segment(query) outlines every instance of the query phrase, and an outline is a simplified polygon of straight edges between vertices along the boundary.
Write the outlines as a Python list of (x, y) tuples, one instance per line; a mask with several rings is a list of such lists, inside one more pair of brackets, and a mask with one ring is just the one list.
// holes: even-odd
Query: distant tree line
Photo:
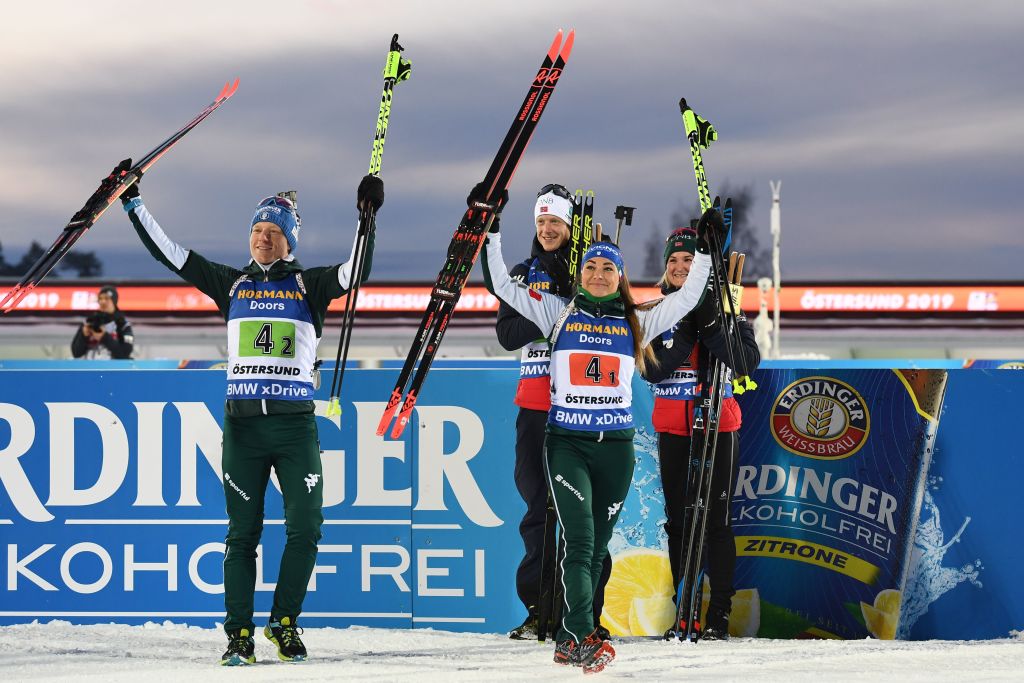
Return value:
[[(724, 203), (727, 198), (732, 198), (733, 214), (733, 233), (731, 250), (746, 253), (743, 281), (751, 282), (760, 277), (771, 276), (771, 259), (770, 236), (752, 222), (755, 196), (752, 185), (734, 186), (727, 180), (714, 190)], [(695, 201), (690, 205), (681, 203), (669, 218), (669, 226), (664, 229), (655, 222), (647, 242), (643, 276), (647, 280), (657, 280), (664, 272), (663, 252), (665, 240), (673, 229), (690, 226), (690, 220), (700, 217), (699, 203)]]
[[(66, 254), (55, 269), (50, 273), (49, 277), (72, 273), (82, 278), (95, 277), (103, 275), (103, 265), (94, 252), (77, 250)], [(0, 244), (0, 277), (19, 277), (26, 273), (29, 269), (47, 250), (37, 242), (33, 241), (29, 248), (17, 262), (8, 263), (4, 255), (2, 244)]]

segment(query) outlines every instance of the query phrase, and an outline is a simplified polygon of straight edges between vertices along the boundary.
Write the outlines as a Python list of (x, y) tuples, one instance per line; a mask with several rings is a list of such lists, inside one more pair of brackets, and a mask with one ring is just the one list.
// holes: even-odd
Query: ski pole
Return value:
[[(327, 413), (328, 417), (341, 415), (340, 396), (352, 333), (368, 242), (375, 230), (375, 219), (376, 209), (367, 201), (360, 209), (349, 287), (342, 318), (341, 332)], [(383, 152), (391, 110), (393, 88), (397, 83), (408, 79), (411, 74), (411, 63), (402, 57), (403, 48), (398, 42), (398, 34), (393, 34), (383, 74), (384, 82), (368, 173), (372, 175), (378, 175), (381, 167)]]

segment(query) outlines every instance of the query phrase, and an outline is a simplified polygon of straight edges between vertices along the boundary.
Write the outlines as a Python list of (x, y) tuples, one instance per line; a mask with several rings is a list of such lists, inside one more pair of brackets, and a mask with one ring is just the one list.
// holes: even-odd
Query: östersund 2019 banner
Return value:
[[(0, 591), (0, 623), (59, 617), (81, 623), (112, 621), (132, 623), (168, 619), (203, 625), (223, 621), (222, 565), (226, 524), (220, 464), (222, 411), (226, 380), (223, 370), (165, 371), (35, 371), (0, 372), (0, 529), (6, 568)], [(522, 618), (512, 585), (521, 549), (515, 529), (523, 509), (513, 490), (512, 410), (504, 399), (515, 384), (515, 371), (464, 372), (435, 369), (417, 409), (418, 421), (401, 441), (384, 440), (374, 434), (395, 371), (353, 370), (346, 378), (342, 418), (317, 418), (324, 464), (325, 526), (302, 620), (307, 625), (419, 626), (497, 632)], [(265, 527), (258, 565), (256, 609), (264, 617), (269, 609), (284, 535), (281, 495), (272, 485), (267, 495)]]

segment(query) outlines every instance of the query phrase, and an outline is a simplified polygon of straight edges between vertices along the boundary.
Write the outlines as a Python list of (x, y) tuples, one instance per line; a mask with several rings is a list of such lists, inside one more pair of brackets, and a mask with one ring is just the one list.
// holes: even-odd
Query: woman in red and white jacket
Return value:
[[(729, 339), (717, 318), (712, 297), (706, 297), (702, 304), (652, 343), (657, 363), (647, 365), (643, 378), (656, 385), (652, 423), (658, 435), (660, 470), (665, 497), (666, 521), (664, 527), (667, 534), (674, 593), (680, 579), (681, 550), (684, 544), (685, 484), (687, 480), (694, 420), (694, 400), (699, 394), (701, 383), (710, 381), (711, 355), (727, 364)], [(732, 382), (725, 382), (711, 486), (707, 525), (707, 577), (710, 584), (710, 601), (702, 635), (704, 639), (727, 639), (736, 555), (734, 537), (730, 522), (731, 496), (739, 451), (738, 431), (743, 423), (740, 408), (732, 393)], [(661, 282), (662, 291), (667, 294), (680, 288), (687, 279), (696, 245), (696, 232), (690, 228), (679, 228), (667, 238), (664, 255), (666, 266)], [(751, 326), (740, 314), (738, 322), (743, 344), (731, 352), (737, 366), (729, 370), (751, 373), (761, 359)]]

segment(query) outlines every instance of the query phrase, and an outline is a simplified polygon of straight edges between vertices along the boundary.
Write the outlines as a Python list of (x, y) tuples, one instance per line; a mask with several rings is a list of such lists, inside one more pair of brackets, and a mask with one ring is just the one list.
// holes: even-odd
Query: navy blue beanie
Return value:
[(253, 217), (250, 228), (259, 222), (271, 222), (279, 227), (287, 240), (290, 252), (295, 252), (300, 229), (293, 204), (288, 199), (280, 197), (267, 197), (259, 203)]

